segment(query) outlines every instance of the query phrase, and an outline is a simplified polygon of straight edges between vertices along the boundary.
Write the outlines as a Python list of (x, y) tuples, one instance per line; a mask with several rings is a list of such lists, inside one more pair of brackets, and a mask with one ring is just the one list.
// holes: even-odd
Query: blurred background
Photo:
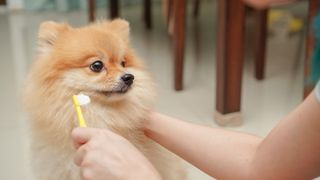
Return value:
[[(158, 87), (159, 96), (156, 106), (157, 111), (179, 118), (183, 120), (216, 127), (221, 125), (225, 128), (265, 136), (278, 122), (301, 102), (306, 94), (312, 89), (314, 83), (309, 72), (316, 66), (312, 61), (315, 44), (315, 39), (311, 32), (312, 20), (319, 8), (319, 0), (299, 1), (287, 5), (275, 6), (266, 10), (258, 10), (247, 6), (240, 0), (118, 0), (0, 0), (0, 78), (1, 82), (0, 107), (1, 114), (0, 133), (1, 146), (0, 151), (0, 179), (15, 180), (21, 179), (32, 180), (29, 162), (29, 134), (26, 121), (27, 118), (20, 105), (20, 94), (26, 74), (36, 55), (37, 33), (40, 23), (48, 20), (62, 22), (67, 22), (76, 27), (86, 25), (92, 21), (102, 19), (111, 19), (119, 16), (129, 21), (131, 26), (131, 41), (139, 56), (143, 58), (156, 80)], [(188, 164), (188, 179), (206, 180), (211, 178), (192, 166)], [(314, 2), (314, 7), (308, 4)]]

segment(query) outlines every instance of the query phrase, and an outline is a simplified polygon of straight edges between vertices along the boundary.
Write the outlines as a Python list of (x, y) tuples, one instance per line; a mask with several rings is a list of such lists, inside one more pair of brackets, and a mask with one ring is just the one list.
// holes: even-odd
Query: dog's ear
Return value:
[(41, 23), (38, 35), (38, 42), (39, 50), (42, 52), (46, 52), (50, 51), (55, 43), (56, 40), (59, 35), (60, 34), (64, 31), (68, 30), (70, 27), (68, 24), (64, 23), (58, 23), (51, 21), (47, 21), (42, 23)]
[(121, 36), (126, 40), (130, 39), (129, 38), (130, 27), (129, 26), (129, 22), (125, 20), (121, 19), (116, 19), (108, 23), (108, 25), (107, 25), (109, 29), (117, 33)]

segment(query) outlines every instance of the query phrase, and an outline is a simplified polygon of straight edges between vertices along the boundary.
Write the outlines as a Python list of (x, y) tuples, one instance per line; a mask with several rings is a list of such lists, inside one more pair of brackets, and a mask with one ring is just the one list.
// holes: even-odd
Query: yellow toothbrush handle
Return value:
[(83, 117), (82, 112), (80, 106), (76, 106), (76, 109), (79, 122), (79, 126), (82, 127), (87, 127), (85, 120)]
[(73, 100), (75, 108), (77, 113), (79, 124), (80, 127), (87, 127), (85, 120), (83, 117), (83, 115), (81, 109), (80, 104), (76, 96), (73, 96)]

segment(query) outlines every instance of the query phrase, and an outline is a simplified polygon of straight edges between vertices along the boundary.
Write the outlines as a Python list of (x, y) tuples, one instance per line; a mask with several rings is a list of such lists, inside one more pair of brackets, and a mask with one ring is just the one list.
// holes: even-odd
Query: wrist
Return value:
[(155, 111), (150, 111), (146, 118), (146, 120), (145, 120), (143, 128), (144, 132), (147, 137), (150, 137), (152, 130), (153, 125), (154, 127), (154, 122), (156, 118), (158, 113), (154, 112)]

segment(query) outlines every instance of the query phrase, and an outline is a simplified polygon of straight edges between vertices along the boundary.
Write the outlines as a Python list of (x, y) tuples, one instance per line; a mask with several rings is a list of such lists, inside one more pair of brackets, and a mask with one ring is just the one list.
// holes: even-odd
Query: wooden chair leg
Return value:
[(266, 10), (255, 10), (255, 27), (256, 25), (255, 32), (254, 44), (255, 54), (255, 75), (256, 79), (260, 80), (264, 79), (265, 73), (265, 65), (266, 53), (267, 26), (268, 22), (267, 21), (268, 13), (268, 9), (264, 9)]
[(151, 29), (152, 27), (152, 4), (151, 0), (144, 0), (144, 18), (145, 26), (147, 29)]
[(109, 1), (110, 5), (109, 3), (110, 13), (110, 18), (113, 19), (119, 17), (119, 0), (111, 0)]
[(89, 21), (92, 22), (95, 20), (96, 2), (95, 0), (88, 0), (88, 7)]
[(175, 70), (174, 75), (175, 89), (178, 90), (182, 90), (183, 88), (183, 73), (184, 59), (185, 43), (185, 39), (186, 27), (185, 29), (186, 21), (186, 0), (174, 0), (173, 3), (173, 21), (174, 26), (173, 30), (174, 30), (173, 34), (174, 52), (174, 72)]
[(306, 40), (307, 41), (306, 46), (306, 55), (304, 65), (304, 83), (305, 81), (304, 88), (304, 97), (306, 98), (314, 88), (314, 84), (313, 84), (309, 82), (310, 80), (312, 65), (312, 60), (315, 48), (315, 40), (313, 28), (313, 19), (320, 11), (320, 1), (318, 0), (309, 0), (308, 20), (308, 28)]
[(173, 16), (174, 16), (173, 10), (174, 12), (173, 3), (174, 0), (164, 0), (164, 2), (166, 1), (165, 5), (166, 11), (165, 13), (167, 22), (167, 29), (170, 36), (174, 35), (173, 34), (173, 29), (174, 23), (173, 25), (174, 20)]
[(194, 18), (197, 18), (199, 16), (200, 6), (200, 0), (194, 0), (193, 14)]
[(218, 0), (218, 19), (217, 64), (216, 110), (215, 117), (216, 122), (221, 125), (236, 125), (241, 124), (240, 108), (241, 100), (242, 75), (244, 52), (245, 16), (245, 6), (243, 2), (238, 0)]

